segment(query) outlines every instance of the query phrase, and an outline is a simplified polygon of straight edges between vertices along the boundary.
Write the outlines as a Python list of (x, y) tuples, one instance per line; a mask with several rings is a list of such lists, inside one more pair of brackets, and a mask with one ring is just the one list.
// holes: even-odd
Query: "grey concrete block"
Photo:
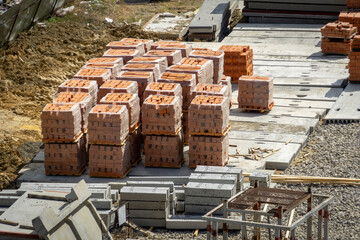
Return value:
[(98, 213), (103, 221), (107, 228), (108, 229), (110, 229), (114, 227), (116, 222), (116, 209), (112, 209), (110, 210), (102, 210), (98, 211)]
[(170, 193), (174, 192), (174, 182), (170, 181), (127, 181), (127, 186), (136, 186), (153, 187), (169, 187), (170, 189)]
[(164, 219), (153, 219), (135, 218), (129, 218), (129, 222), (130, 221), (141, 227), (157, 227), (162, 228), (166, 227), (166, 220)]
[(118, 202), (120, 199), (120, 195), (119, 190), (110, 190), (111, 196), (112, 201), (114, 202)]
[(191, 196), (212, 197), (229, 198), (232, 196), (236, 193), (236, 185), (234, 184), (225, 184), (205, 183), (201, 183), (189, 182), (186, 187), (185, 192), (185, 196)]
[[(185, 204), (185, 214), (205, 214), (209, 212), (215, 208), (216, 206), (197, 205), (195, 205)], [(223, 212), (222, 208), (218, 210), (213, 214), (216, 214), (221, 215)]]
[(130, 209), (128, 210), (130, 218), (137, 218), (154, 219), (163, 219), (168, 218), (168, 217), (170, 214), (169, 207), (168, 207), (164, 210), (134, 210)]
[(120, 196), (121, 200), (125, 200), (132, 201), (130, 200), (141, 201), (168, 201), (170, 196), (170, 193), (169, 188), (151, 187), (133, 187), (127, 186), (122, 188), (120, 192)]
[(206, 166), (198, 165), (195, 170), (195, 173), (208, 173), (227, 174), (235, 174), (237, 175), (237, 179), (240, 180), (242, 177), (243, 170), (241, 168), (231, 167), (226, 167), (210, 166)]
[(271, 180), (271, 174), (267, 172), (254, 172), (252, 173), (251, 173), (249, 177), (250, 181), (256, 181), (267, 182)]
[(16, 189), (2, 189), (4, 190), (0, 191), (0, 196), (20, 196), (17, 191)]
[(184, 212), (185, 210), (185, 202), (183, 201), (179, 201), (176, 206), (176, 212)]
[(160, 201), (156, 202), (146, 201), (121, 201), (121, 204), (127, 203), (127, 205), (128, 209), (137, 210), (165, 210), (171, 204), (167, 201)]
[(123, 187), (127, 185), (126, 182), (109, 182), (108, 185), (110, 186), (111, 190), (116, 190), (120, 191), (122, 188)]
[(180, 189), (175, 191), (176, 193), (176, 194), (178, 201), (184, 201), (185, 199), (185, 189)]
[[(179, 229), (188, 230), (194, 230), (198, 229), (201, 230), (205, 230), (207, 226), (207, 222), (206, 221), (202, 219), (202, 215), (176, 215), (172, 216), (166, 220), (166, 228), (169, 229), (176, 229), (181, 230)], [(240, 224), (229, 224), (229, 230), (240, 230), (241, 226)], [(222, 229), (222, 224), (219, 224), (219, 229)], [(237, 219), (241, 220), (241, 216)]]
[(0, 196), (0, 207), (9, 207), (14, 203), (21, 197), (17, 196)]
[[(176, 185), (178, 185), (187, 184), (188, 180), (188, 174), (189, 176), (191, 172), (190, 172), (187, 174), (184, 173), (184, 176), (176, 176), (176, 174), (175, 174), (172, 176), (162, 176), (158, 174), (154, 174), (154, 176), (129, 176), (128, 181), (171, 181)], [(168, 170), (172, 170), (170, 169), (165, 169)], [(148, 171), (149, 171), (148, 167), (147, 170)]]
[(96, 209), (101, 210), (110, 210), (112, 206), (112, 200), (110, 199), (99, 199), (93, 198), (91, 199), (90, 200), (92, 204), (93, 204)]
[(233, 174), (223, 174), (205, 173), (192, 173), (189, 178), (189, 182), (195, 182), (212, 183), (231, 184), (236, 184), (238, 180), (237, 177), (237, 175)]
[(214, 207), (219, 205), (222, 203), (224, 202), (222, 201), (229, 198), (224, 198), (206, 197), (200, 197), (190, 196), (186, 196), (185, 201), (185, 206), (188, 205), (203, 205), (214, 206)]

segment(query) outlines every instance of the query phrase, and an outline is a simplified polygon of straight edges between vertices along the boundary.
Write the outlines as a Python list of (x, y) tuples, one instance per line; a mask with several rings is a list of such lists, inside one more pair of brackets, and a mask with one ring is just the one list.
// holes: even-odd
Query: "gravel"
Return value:
[[(360, 123), (352, 123), (354, 124), (322, 125), (318, 126), (310, 136), (308, 142), (290, 168), (283, 173), (289, 175), (298, 175), (351, 178), (360, 178)], [(312, 184), (311, 187), (314, 194), (333, 196), (334, 200), (330, 206), (329, 240), (356, 240), (360, 239), (360, 186), (338, 185)], [(151, 239), (193, 239), (193, 231), (169, 231), (162, 229), (155, 229), (156, 236)], [(282, 188), (306, 191), (309, 185), (278, 184), (277, 187)], [(305, 223), (296, 230), (296, 239), (306, 239), (306, 232)], [(317, 217), (313, 218), (313, 239), (317, 239)], [(240, 232), (230, 232), (230, 239), (241, 239)], [(303, 215), (306, 211), (304, 203), (301, 208), (295, 213), (295, 219), (299, 214)], [(206, 239), (206, 231), (200, 231), (196, 239)], [(147, 238), (138, 236), (141, 239), (149, 239)]]

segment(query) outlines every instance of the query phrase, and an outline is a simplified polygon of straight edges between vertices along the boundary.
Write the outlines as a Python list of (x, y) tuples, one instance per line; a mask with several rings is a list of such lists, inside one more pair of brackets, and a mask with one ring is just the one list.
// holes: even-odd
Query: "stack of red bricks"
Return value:
[(111, 49), (113, 48), (109, 49), (104, 53), (103, 57), (110, 58), (122, 58), (124, 64), (127, 64), (127, 62), (136, 57), (140, 57), (142, 56), (138, 50), (134, 49)]
[(165, 57), (136, 57), (138, 58), (134, 58), (127, 63), (147, 64), (156, 64), (159, 66), (160, 72), (161, 73), (165, 72), (165, 71), (168, 66), (167, 58)]
[(145, 39), (128, 38), (125, 38), (120, 41), (125, 42), (131, 42), (140, 43), (138, 42), (144, 43), (145, 48), (145, 52), (146, 52), (150, 51), (151, 47), (153, 44), (154, 43), (153, 40)]
[(167, 58), (168, 66), (174, 65), (179, 63), (181, 61), (182, 57), (181, 51), (179, 50), (151, 50), (144, 55), (144, 57), (165, 57)]
[(98, 103), (106, 94), (111, 93), (129, 93), (137, 95), (138, 93), (138, 87), (137, 82), (132, 81), (120, 80), (110, 80), (101, 85), (98, 92)]
[(346, 3), (347, 8), (350, 9), (359, 9), (360, 7), (360, 1), (358, 0), (347, 0)]
[(142, 72), (140, 71), (148, 72), (152, 72), (153, 74), (153, 81), (156, 82), (160, 75), (161, 74), (160, 71), (159, 65), (150, 63), (142, 64), (144, 63), (129, 63), (122, 67), (122, 71), (131, 71)]
[(355, 10), (350, 10), (352, 11), (344, 11), (339, 14), (339, 19), (338, 17), (339, 22), (346, 22), (351, 24), (358, 29), (359, 32), (360, 26), (360, 12)]
[(189, 146), (189, 167), (195, 167), (198, 165), (223, 166), (226, 164), (228, 160), (229, 142), (227, 133), (230, 127), (229, 124), (229, 99), (226, 97), (218, 96), (198, 95), (193, 100), (189, 109), (189, 129), (190, 133)]
[(89, 160), (90, 176), (101, 177), (116, 177), (121, 178), (125, 177), (130, 170), (131, 166), (131, 155), (130, 142), (128, 138), (129, 132), (129, 116), (127, 108), (122, 105), (111, 105), (99, 104), (92, 109), (89, 115), (89, 128), (88, 133), (90, 146), (89, 151)]
[(176, 96), (180, 98), (181, 106), (182, 104), (182, 97), (183, 99), (182, 93), (182, 89), (180, 84), (176, 83), (170, 83), (156, 82), (148, 84), (148, 85), (144, 93), (144, 97), (145, 99), (151, 95), (161, 95), (172, 96)]
[(144, 102), (142, 106), (142, 130), (145, 137), (144, 145), (145, 159), (145, 166), (156, 167), (180, 167), (183, 162), (183, 138), (181, 128), (181, 115), (182, 111), (181, 106), (181, 99), (177, 96), (155, 95), (149, 95)]
[(98, 86), (100, 86), (105, 82), (111, 79), (111, 71), (110, 69), (100, 68), (82, 68), (74, 77), (74, 78), (88, 80), (92, 80), (97, 81)]
[(352, 42), (352, 49), (349, 55), (349, 63), (348, 67), (350, 75), (349, 77), (349, 81), (355, 83), (355, 82), (358, 83), (360, 82), (360, 35), (356, 35), (358, 36), (355, 36)]
[(246, 110), (259, 110), (270, 111), (274, 104), (273, 99), (273, 78), (268, 77), (254, 76), (243, 76), (239, 78), (238, 85), (238, 108)]
[(231, 77), (233, 82), (237, 82), (240, 76), (245, 75), (253, 75), (253, 50), (249, 46), (233, 45), (225, 45), (221, 47), (220, 46), (219, 51), (224, 51), (225, 54), (224, 59), (224, 74)]
[(138, 51), (141, 56), (145, 54), (145, 45), (143, 42), (125, 41), (117, 41), (113, 42), (110, 42), (110, 43), (106, 45), (106, 49), (133, 49)]
[(93, 106), (96, 104), (98, 91), (98, 86), (96, 81), (83, 80), (77, 79), (70, 79), (68, 80), (67, 80), (58, 87), (58, 92), (82, 92), (87, 93), (89, 94), (91, 99), (93, 100), (91, 105)]
[(228, 86), (219, 84), (197, 84), (196, 88), (195, 86), (194, 94), (193, 92), (194, 97), (198, 95), (219, 96), (226, 97), (229, 99), (229, 105), (231, 100), (231, 99), (229, 96)]
[(322, 52), (326, 53), (341, 54), (349, 54), (351, 49), (351, 39), (355, 36), (357, 32), (357, 28), (351, 24), (346, 22), (336, 22), (332, 23), (327, 23), (325, 26), (321, 28), (322, 38), (321, 46)]
[[(203, 76), (200, 77), (204, 79), (205, 80), (201, 83), (213, 83), (214, 75), (214, 67), (213, 60), (204, 59), (198, 58), (183, 58), (180, 63), (182, 65), (199, 66), (201, 67), (201, 71)], [(199, 81), (196, 83), (200, 83)]]
[(123, 62), (122, 58), (93, 58), (88, 61), (83, 68), (102, 69), (109, 69), (111, 73), (111, 74), (110, 78), (114, 80), (121, 70), (122, 65), (123, 67)]
[(185, 143), (188, 143), (189, 138), (188, 123), (188, 110), (192, 100), (193, 96), (193, 91), (195, 90), (196, 82), (196, 77), (194, 74), (178, 73), (166, 72), (161, 75), (161, 76), (158, 82), (169, 83), (177, 83), (181, 85), (182, 91), (182, 106), (183, 114), (182, 119), (184, 138)]
[(192, 50), (192, 45), (176, 41), (171, 42), (167, 41), (160, 41), (153, 44), (152, 48), (158, 50), (180, 50), (182, 58), (188, 57), (190, 53)]
[(231, 77), (227, 76), (223, 76), (220, 82), (218, 83), (221, 85), (227, 86), (228, 94), (230, 105), (231, 108), (232, 104), (232, 90)]
[(192, 58), (199, 58), (211, 60), (213, 61), (213, 66), (214, 70), (213, 77), (213, 83), (217, 84), (221, 80), (224, 70), (224, 52), (222, 51), (202, 50), (194, 50), (190, 53), (189, 57)]
[(85, 169), (87, 161), (87, 153), (86, 151), (87, 147), (86, 138), (82, 131), (82, 121), (80, 105), (79, 103), (51, 103), (46, 105), (41, 114), (41, 123), (44, 146), (45, 161), (44, 162), (45, 171), (46, 175), (81, 175)]

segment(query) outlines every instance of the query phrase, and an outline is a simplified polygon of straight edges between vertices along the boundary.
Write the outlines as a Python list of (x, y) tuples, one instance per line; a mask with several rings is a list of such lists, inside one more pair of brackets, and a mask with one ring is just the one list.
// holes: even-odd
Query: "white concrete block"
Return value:
[(235, 194), (236, 192), (236, 185), (234, 184), (226, 184), (206, 183), (200, 183), (190, 182), (186, 185), (185, 192), (185, 200), (187, 196), (191, 196), (212, 197), (220, 197), (229, 198)]

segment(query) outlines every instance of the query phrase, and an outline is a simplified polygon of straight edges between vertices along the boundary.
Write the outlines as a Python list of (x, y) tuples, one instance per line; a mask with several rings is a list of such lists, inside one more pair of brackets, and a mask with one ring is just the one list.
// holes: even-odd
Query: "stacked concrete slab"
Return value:
[(130, 143), (128, 139), (129, 129), (129, 115), (126, 106), (116, 105), (107, 105), (99, 104), (92, 109), (89, 116), (89, 131), (88, 129), (90, 147), (89, 150), (89, 160), (90, 176), (103, 177), (117, 177), (121, 178), (125, 177), (130, 170), (131, 166), (131, 156)]
[(322, 39), (321, 44), (321, 48), (323, 53), (334, 54), (344, 54), (348, 55), (351, 50), (351, 44), (352, 40), (351, 39), (355, 36), (357, 32), (357, 28), (351, 24), (346, 22), (335, 22), (333, 23), (329, 23), (325, 25), (325, 26), (321, 28)]
[(166, 227), (166, 220), (170, 214), (170, 187), (154, 187), (132, 186), (125, 186), (120, 190), (120, 194), (121, 202), (127, 204), (128, 214), (128, 218), (130, 222), (132, 222), (141, 227)]
[(228, 93), (227, 95), (230, 101), (230, 107), (232, 104), (232, 90), (231, 77), (229, 76), (224, 76), (224, 74), (218, 84), (223, 85), (228, 87), (227, 89)]
[(236, 82), (242, 75), (253, 75), (253, 50), (249, 46), (233, 45), (224, 45), (218, 49), (220, 51), (224, 51), (224, 74), (231, 77), (232, 82)]
[(142, 106), (142, 133), (146, 135), (144, 143), (145, 161), (145, 166), (156, 167), (181, 167), (183, 160), (183, 137), (181, 129), (181, 120), (182, 106), (181, 99), (177, 96), (155, 95), (150, 95), (144, 102)]
[(203, 165), (224, 166), (228, 160), (229, 142), (227, 133), (229, 129), (229, 99), (226, 97), (202, 95), (197, 95), (193, 100), (189, 109), (189, 131), (190, 135), (189, 144), (189, 167), (195, 167), (198, 165)]
[(231, 14), (231, 8), (233, 4), (238, 1), (228, 0), (205, 0), (203, 4), (196, 15), (191, 22), (189, 26), (189, 30), (188, 39), (192, 41), (196, 39), (211, 41), (219, 41), (223, 38), (228, 26)]

